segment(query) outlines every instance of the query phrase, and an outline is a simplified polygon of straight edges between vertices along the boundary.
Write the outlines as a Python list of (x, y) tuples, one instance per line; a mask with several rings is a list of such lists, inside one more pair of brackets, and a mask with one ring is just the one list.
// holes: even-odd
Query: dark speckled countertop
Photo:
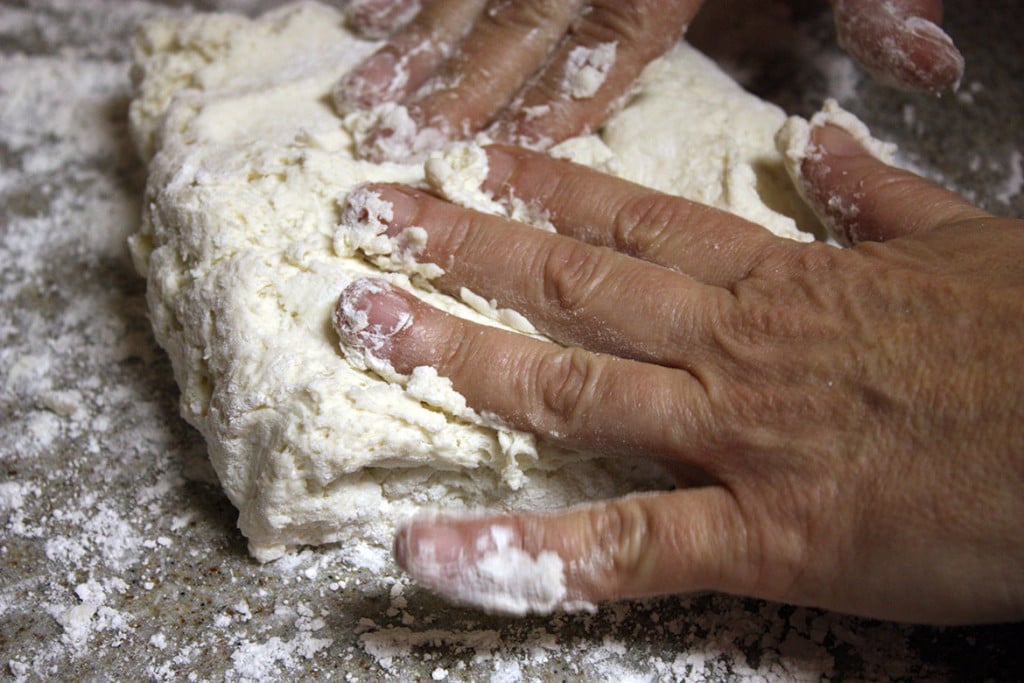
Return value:
[[(619, 681), (739, 679), (1020, 680), (1024, 625), (963, 628), (912, 627), (745, 599), (706, 595), (605, 607), (597, 615), (518, 620), (492, 618), (441, 604), (400, 578), (383, 547), (309, 549), (263, 567), (250, 559), (234, 523), (235, 512), (211, 480), (202, 441), (177, 415), (177, 393), (168, 361), (148, 330), (142, 282), (129, 261), (124, 239), (137, 227), (144, 172), (127, 139), (128, 39), (136, 23), (154, 15), (219, 8), (253, 12), (276, 3), (254, 0), (0, 0), (0, 531), (0, 680), (614, 680)], [(832, 45), (824, 2), (796, 2), (796, 32), (780, 41), (726, 41), (726, 52), (750, 87), (794, 113), (810, 114), (829, 93), (864, 119), (879, 137), (899, 141), (905, 161), (998, 214), (1024, 216), (1022, 177), (1024, 81), (1024, 7), (1018, 0), (947, 1), (947, 28), (967, 56), (967, 72), (959, 94), (939, 99), (894, 92), (870, 83)]]

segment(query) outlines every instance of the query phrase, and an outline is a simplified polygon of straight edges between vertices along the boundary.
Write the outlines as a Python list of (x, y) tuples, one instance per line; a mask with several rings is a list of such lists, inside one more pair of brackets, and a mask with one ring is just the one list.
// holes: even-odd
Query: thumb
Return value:
[(720, 486), (631, 496), (554, 513), (463, 516), (420, 514), (398, 530), (394, 548), (397, 563), (423, 586), (456, 603), (510, 615), (545, 614), (558, 610), (594, 609), (595, 602), (708, 589), (748, 592), (757, 573), (751, 565), (744, 530), (736, 501)]
[(942, 12), (941, 0), (832, 0), (838, 43), (880, 82), (901, 88), (936, 93), (957, 87), (963, 75), (964, 59), (950, 38), (938, 25)]
[[(880, 148), (871, 151), (864, 145), (873, 143), (863, 125), (837, 108), (826, 105), (826, 113), (812, 118), (809, 134), (805, 137), (790, 133), (780, 137), (780, 145), (790, 145), (785, 152), (794, 167), (788, 168), (797, 187), (836, 240), (846, 246), (869, 241), (882, 241), (926, 232), (957, 221), (981, 218), (988, 215), (956, 194), (910, 172), (889, 165), (878, 157), (888, 151)], [(856, 136), (842, 126), (855, 125), (859, 131)]]

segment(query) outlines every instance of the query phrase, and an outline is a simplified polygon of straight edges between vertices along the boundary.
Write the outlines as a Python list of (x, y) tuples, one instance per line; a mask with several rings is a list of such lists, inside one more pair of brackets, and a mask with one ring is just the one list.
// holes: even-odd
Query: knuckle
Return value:
[[(449, 318), (449, 325), (438, 325), (432, 331), (430, 347), (436, 359), (433, 363), (440, 374), (452, 378), (462, 375), (464, 370), (474, 368), (484, 354), (481, 344), (480, 336), (472, 327), (459, 323), (457, 319)], [(407, 368), (410, 372), (414, 368)]]
[(608, 276), (609, 266), (608, 259), (610, 252), (606, 249), (592, 246), (572, 240), (565, 240), (557, 243), (541, 255), (536, 270), (543, 287), (544, 300), (557, 306), (562, 312), (571, 316), (577, 315), (586, 309), (600, 289)]
[(587, 32), (593, 33), (595, 38), (621, 40), (628, 44), (642, 56), (649, 58), (659, 55), (675, 41), (684, 26), (686, 3), (670, 2), (663, 0), (638, 0), (634, 2), (620, 2), (616, 0), (603, 0), (593, 3), (595, 11), (586, 16)]
[(436, 257), (439, 266), (447, 272), (452, 269), (453, 263), (474, 263), (474, 253), (476, 249), (476, 241), (475, 237), (481, 233), (480, 221), (477, 215), (466, 211), (458, 210), (447, 214), (431, 224), (446, 226), (443, 230), (432, 231), (428, 243), (428, 251)]
[(752, 274), (761, 275), (768, 279), (778, 280), (778, 272), (796, 273), (818, 281), (827, 276), (836, 269), (839, 252), (836, 248), (820, 242), (802, 243), (787, 243), (777, 243), (773, 248), (767, 249)]
[(738, 321), (744, 325), (758, 312), (791, 310), (794, 315), (788, 316), (799, 318), (801, 312), (806, 316), (807, 310), (797, 305), (801, 303), (815, 305), (824, 303), (821, 296), (830, 289), (825, 284), (835, 281), (839, 274), (840, 268), (841, 251), (832, 246), (818, 242), (806, 243), (774, 242), (767, 245), (752, 265), (746, 277), (734, 287), (733, 291), (747, 316)]
[(579, 349), (568, 348), (541, 356), (534, 368), (534, 384), (544, 415), (541, 421), (551, 423), (545, 431), (571, 437), (579, 432), (582, 420), (592, 402), (599, 371), (591, 355)]
[(651, 539), (654, 523), (646, 506), (627, 500), (621, 500), (596, 509), (591, 513), (595, 547), (607, 549), (601, 579), (605, 584), (602, 591), (611, 598), (626, 594), (629, 584), (645, 584), (644, 578), (653, 571), (653, 557)]
[(642, 256), (658, 249), (670, 232), (673, 226), (688, 224), (692, 219), (692, 211), (690, 207), (676, 198), (663, 195), (646, 194), (625, 202), (616, 212), (612, 220), (614, 244), (618, 250), (634, 255)]

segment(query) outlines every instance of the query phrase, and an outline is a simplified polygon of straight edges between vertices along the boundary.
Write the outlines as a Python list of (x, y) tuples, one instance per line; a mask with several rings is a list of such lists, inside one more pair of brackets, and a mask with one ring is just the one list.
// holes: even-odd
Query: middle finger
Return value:
[(771, 249), (792, 246), (763, 227), (724, 211), (661, 192), (576, 164), (517, 147), (491, 146), (487, 148), (489, 173), (482, 189), (501, 200), (521, 202), (547, 218), (560, 233), (591, 244), (604, 246), (684, 273), (703, 283), (729, 288), (747, 276)]

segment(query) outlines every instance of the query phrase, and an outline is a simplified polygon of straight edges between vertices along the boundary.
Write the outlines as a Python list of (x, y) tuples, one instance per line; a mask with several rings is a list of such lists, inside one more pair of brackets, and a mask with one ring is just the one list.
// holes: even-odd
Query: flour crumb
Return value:
[(593, 97), (604, 83), (616, 61), (617, 41), (610, 41), (593, 47), (579, 46), (570, 51), (566, 64), (561, 89), (573, 99), (585, 99)]

